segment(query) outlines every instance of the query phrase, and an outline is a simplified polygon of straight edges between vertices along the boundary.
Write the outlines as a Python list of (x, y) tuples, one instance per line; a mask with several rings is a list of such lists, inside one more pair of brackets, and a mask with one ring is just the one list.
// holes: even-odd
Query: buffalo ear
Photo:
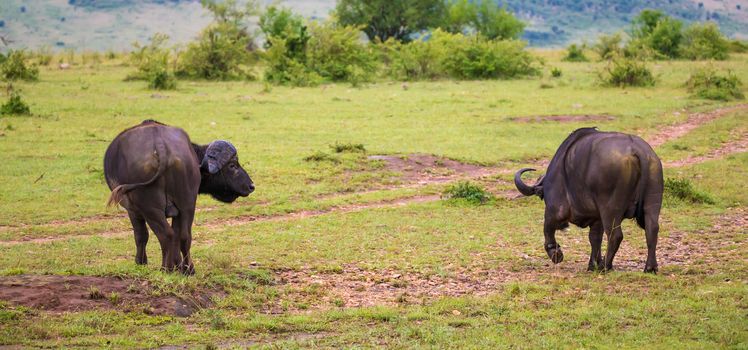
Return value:
[(202, 159), (200, 167), (204, 170), (208, 171), (209, 174), (213, 175), (220, 171), (230, 160), (236, 156), (236, 148), (229, 142), (221, 140), (218, 140), (213, 142), (207, 147), (204, 158)]

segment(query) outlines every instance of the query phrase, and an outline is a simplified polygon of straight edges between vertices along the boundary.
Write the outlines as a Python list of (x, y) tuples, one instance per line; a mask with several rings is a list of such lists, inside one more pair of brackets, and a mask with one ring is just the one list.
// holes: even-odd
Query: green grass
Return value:
[[(624, 242), (615, 260), (622, 271), (603, 274), (586, 272), (589, 249), (586, 230), (573, 227), (556, 235), (565, 252), (565, 262), (552, 267), (542, 248), (543, 203), (535, 198), (492, 200), (481, 206), (455, 205), (449, 200), (345, 211), (340, 209), (444, 192), (449, 183), (410, 187), (401, 177), (365, 155), (425, 153), (515, 170), (549, 157), (570, 131), (590, 123), (516, 122), (513, 117), (565, 114), (605, 114), (617, 119), (595, 122), (601, 129), (631, 132), (648, 138), (664, 126), (684, 121), (689, 110), (709, 110), (726, 104), (689, 98), (682, 85), (695, 62), (654, 62), (651, 67), (660, 80), (655, 88), (601, 88), (594, 82), (602, 63), (561, 63), (561, 51), (539, 51), (549, 65), (564, 70), (551, 89), (541, 89), (537, 80), (409, 83), (408, 90), (384, 80), (358, 89), (339, 84), (313, 88), (276, 88), (264, 93), (262, 83), (180, 82), (178, 90), (154, 94), (141, 83), (121, 81), (131, 69), (109, 61), (96, 68), (76, 67), (68, 71), (42, 70), (39, 83), (19, 83), (35, 117), (0, 117), (0, 243), (31, 238), (66, 238), (44, 243), (0, 244), (0, 276), (32, 274), (114, 276), (149, 282), (152, 294), (185, 296), (206, 289), (222, 291), (211, 306), (185, 318), (119, 311), (87, 311), (58, 314), (0, 303), (0, 346), (149, 348), (166, 345), (304, 348), (745, 348), (748, 344), (745, 318), (748, 271), (747, 238), (735, 218), (748, 204), (748, 154), (744, 153), (683, 167), (665, 169), (665, 177), (685, 179), (715, 200), (714, 204), (667, 203), (660, 218), (659, 275), (643, 275), (646, 246), (644, 232), (629, 221), (623, 222)], [(150, 117), (185, 128), (194, 141), (205, 143), (218, 138), (232, 140), (258, 191), (232, 205), (222, 205), (207, 197), (199, 198), (192, 253), (197, 274), (190, 278), (159, 271), (160, 249), (155, 237), (148, 243), (149, 266), (135, 266), (133, 237), (123, 212), (104, 208), (108, 192), (102, 178), (102, 156), (109, 141), (123, 129)], [(656, 150), (666, 162), (706, 154), (745, 131), (744, 114), (734, 113), (704, 125)], [(365, 307), (350, 307), (350, 298), (338, 288), (314, 279), (358, 281), (368, 276), (394, 289), (385, 302)], [(430, 279), (460, 282), (465, 277), (482, 287), (481, 292), (423, 299), (412, 292)], [(475, 183), (493, 193), (513, 190), (511, 173), (501, 173)], [(715, 65), (729, 66), (738, 74), (748, 74), (745, 54)], [(281, 281), (284, 273), (307, 274), (310, 281)], [(303, 160), (322, 151), (339, 162)], [(275, 221), (230, 221), (242, 216), (275, 217)], [(301, 210), (321, 215), (277, 218)], [(110, 302), (124, 297), (106, 291), (101, 295)]]

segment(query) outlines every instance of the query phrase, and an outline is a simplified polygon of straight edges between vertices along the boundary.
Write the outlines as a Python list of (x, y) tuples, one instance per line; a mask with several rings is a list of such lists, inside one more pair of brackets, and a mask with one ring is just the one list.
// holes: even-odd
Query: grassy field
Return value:
[[(692, 99), (682, 86), (693, 69), (708, 64), (730, 69), (748, 82), (748, 55), (734, 55), (730, 61), (712, 63), (676, 61), (650, 64), (659, 79), (655, 88), (603, 88), (595, 82), (602, 63), (561, 63), (561, 51), (537, 51), (547, 61), (542, 78), (501, 81), (376, 82), (360, 88), (334, 84), (311, 88), (265, 87), (261, 82), (181, 82), (177, 91), (152, 92), (141, 82), (122, 81), (132, 68), (112, 62), (63, 70), (43, 68), (40, 82), (17, 84), (35, 116), (0, 117), (0, 288), (31, 281), (62, 296), (33, 305), (0, 301), (0, 345), (23, 347), (164, 348), (324, 347), (339, 348), (748, 348), (748, 196), (744, 190), (748, 184), (748, 105)], [(696, 204), (668, 198), (660, 220), (659, 275), (643, 275), (646, 246), (643, 231), (625, 221), (625, 239), (616, 259), (617, 271), (605, 274), (586, 272), (589, 249), (586, 232), (576, 228), (558, 234), (567, 260), (552, 266), (542, 248), (543, 204), (537, 199), (517, 199), (511, 180), (513, 171), (527, 165), (540, 166), (572, 130), (582, 126), (633, 133), (662, 142), (656, 150), (666, 164), (667, 178), (685, 178), (716, 203)], [(151, 265), (135, 266), (131, 227), (122, 210), (104, 208), (109, 191), (103, 181), (102, 158), (108, 143), (123, 129), (149, 118), (184, 128), (198, 144), (222, 138), (232, 141), (257, 187), (255, 194), (226, 206), (207, 197), (199, 199), (193, 247), (197, 275), (190, 277), (159, 272), (159, 246), (154, 238), (148, 248)], [(449, 166), (418, 173), (414, 154), (427, 154), (441, 162), (451, 158), (479, 170), (473, 178), (497, 197), (483, 206), (438, 198), (444, 187), (462, 176)], [(168, 299), (191, 305), (187, 313), (149, 309), (148, 303)], [(339, 143), (363, 143), (367, 153), (335, 153), (330, 146)], [(604, 115), (604, 119), (545, 121), (525, 117)], [(398, 155), (407, 166), (400, 169), (370, 155)], [(308, 162), (303, 158), (322, 151), (338, 161)], [(550, 78), (549, 67), (560, 67), (563, 77)], [(66, 309), (68, 294), (80, 303)]]

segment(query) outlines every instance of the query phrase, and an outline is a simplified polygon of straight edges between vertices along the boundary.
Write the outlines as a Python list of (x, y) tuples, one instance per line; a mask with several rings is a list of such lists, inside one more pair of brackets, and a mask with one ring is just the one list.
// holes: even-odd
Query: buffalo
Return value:
[[(582, 228), (590, 227), (589, 236), (591, 251), (588, 270), (613, 270), (613, 260), (623, 238), (621, 227), (622, 220), (635, 218), (638, 225), (645, 230), (648, 253), (644, 271), (653, 273), (657, 272), (656, 249), (659, 228), (658, 219), (662, 204), (663, 184), (663, 173), (661, 161), (648, 143), (636, 136), (613, 132), (602, 132), (594, 128), (581, 128), (570, 134), (560, 146), (548, 166), (546, 173), (532, 186), (525, 184), (521, 178), (522, 174), (535, 169), (523, 168), (515, 174), (514, 181), (518, 190), (525, 196), (538, 195), (545, 203), (544, 230), (546, 252), (554, 264), (563, 261), (563, 253), (555, 238), (555, 231), (567, 228), (570, 222)], [(603, 231), (608, 236), (607, 256), (603, 262), (601, 250)]]
[(118, 135), (107, 148), (104, 159), (104, 173), (107, 184), (112, 191), (108, 201), (109, 205), (119, 204), (126, 209), (133, 228), (137, 252), (135, 258), (136, 264), (147, 264), (146, 247), (148, 240), (147, 224), (158, 238), (162, 253), (162, 268), (167, 271), (178, 270), (184, 274), (194, 274), (194, 265), (190, 256), (192, 236), (191, 231), (198, 194), (209, 194), (221, 202), (231, 203), (240, 196), (245, 197), (254, 191), (254, 185), (250, 177), (239, 163), (236, 149), (230, 142), (219, 140), (206, 145), (193, 144), (184, 130), (166, 125), (152, 120), (146, 120), (140, 124), (125, 130)]

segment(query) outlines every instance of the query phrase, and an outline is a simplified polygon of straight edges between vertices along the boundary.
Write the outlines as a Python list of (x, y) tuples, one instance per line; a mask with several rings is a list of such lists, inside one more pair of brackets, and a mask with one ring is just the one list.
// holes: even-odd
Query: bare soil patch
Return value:
[(690, 114), (688, 118), (685, 122), (663, 128), (656, 134), (648, 139), (649, 144), (654, 148), (663, 144), (671, 140), (679, 138), (696, 128), (708, 122), (734, 112), (748, 110), (748, 104), (742, 104), (720, 108), (707, 112), (698, 112)]
[(170, 315), (185, 317), (190, 315), (199, 309), (211, 305), (211, 296), (221, 294), (217, 292), (198, 293), (184, 297), (178, 297), (171, 295), (156, 296), (152, 295), (152, 288), (147, 281), (141, 281), (111, 277), (40, 275), (20, 275), (14, 276), (0, 277), (0, 299), (14, 305), (18, 305), (54, 313), (83, 311), (90, 310), (118, 310), (140, 312), (158, 315)]
[(684, 159), (666, 163), (665, 167), (681, 167), (700, 163), (711, 160), (720, 159), (732, 154), (748, 152), (748, 133), (743, 133), (739, 139), (725, 143), (718, 148), (713, 150), (707, 154), (702, 156), (690, 156)]
[(383, 161), (386, 169), (393, 172), (401, 173), (404, 182), (412, 184), (430, 184), (450, 182), (458, 179), (475, 178), (491, 175), (498, 170), (479, 165), (465, 163), (447, 158), (424, 154), (410, 154), (408, 155), (374, 155), (368, 156), (368, 160)]
[[(493, 269), (479, 268), (463, 268), (455, 269), (447, 275), (426, 275), (415, 272), (405, 272), (388, 269), (382, 270), (369, 270), (352, 265), (344, 267), (339, 273), (323, 273), (310, 269), (275, 271), (279, 287), (284, 289), (286, 298), (304, 304), (309, 302), (308, 309), (327, 309), (337, 307), (362, 307), (382, 305), (419, 304), (450, 296), (455, 297), (468, 295), (473, 296), (482, 296), (495, 293), (501, 289), (501, 285), (513, 281), (532, 279), (531, 276), (498, 268)], [(286, 312), (277, 305), (271, 305), (265, 312), (272, 313)]]
[(599, 121), (608, 121), (615, 120), (616, 117), (608, 115), (551, 115), (547, 116), (536, 116), (518, 117), (514, 117), (510, 118), (510, 120), (523, 123), (546, 122), (559, 122), (563, 123), (572, 122)]

